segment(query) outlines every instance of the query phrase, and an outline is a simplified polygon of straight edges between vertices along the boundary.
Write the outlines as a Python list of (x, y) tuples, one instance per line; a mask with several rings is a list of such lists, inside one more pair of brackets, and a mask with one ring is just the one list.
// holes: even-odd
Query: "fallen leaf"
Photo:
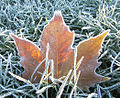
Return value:
[[(69, 70), (74, 68), (74, 48), (72, 48), (73, 43), (74, 39), (74, 32), (69, 30), (64, 21), (60, 11), (55, 11), (53, 18), (50, 21), (47, 26), (45, 26), (43, 33), (40, 39), (40, 44), (41, 48), (39, 49), (35, 44), (28, 40), (21, 38), (19, 38), (13, 34), (10, 35), (14, 38), (20, 57), (21, 55), (21, 63), (25, 69), (23, 76), (26, 79), (30, 79), (32, 74), (37, 66), (46, 56), (46, 47), (49, 42), (50, 49), (49, 47), (48, 59), (53, 59), (54, 63), (54, 76), (55, 78), (59, 78), (68, 74)], [(99, 52), (104, 39), (108, 33), (110, 31), (108, 30), (103, 33), (102, 34), (84, 41), (80, 43), (77, 47), (78, 52), (77, 53), (77, 63), (84, 55), (84, 58), (79, 68), (77, 69), (81, 71), (80, 77), (78, 81), (78, 85), (83, 89), (86, 89), (96, 83), (104, 81), (109, 79), (102, 76), (98, 75), (95, 73), (95, 69), (100, 65), (97, 61), (98, 55), (99, 57)], [(45, 64), (43, 63), (38, 69), (35, 74), (34, 75), (33, 79), (36, 78), (34, 82), (39, 82), (41, 78), (41, 76), (37, 71), (42, 72), (45, 70)]]

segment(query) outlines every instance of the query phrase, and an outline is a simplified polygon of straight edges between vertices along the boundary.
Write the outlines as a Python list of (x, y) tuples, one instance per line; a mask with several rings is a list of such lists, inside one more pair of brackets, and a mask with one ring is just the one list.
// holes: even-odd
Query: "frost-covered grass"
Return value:
[[(81, 98), (85, 98), (89, 96), (96, 96), (96, 94), (101, 98), (103, 97), (108, 98), (118, 97), (120, 94), (120, 56), (120, 0), (1, 0), (0, 3), (0, 97), (17, 97), (15, 98), (22, 97), (40, 97), (47, 98), (49, 95), (49, 98), (53, 98), (62, 96), (66, 98), (69, 96), (76, 96)], [(106, 29), (110, 29), (110, 35), (104, 40), (102, 51), (101, 49), (101, 54), (98, 59), (102, 62), (101, 66), (95, 71), (102, 75), (110, 77), (112, 79), (106, 82), (97, 84), (93, 87), (90, 88), (90, 92), (82, 91), (79, 87), (73, 92), (77, 92), (72, 94), (75, 85), (69, 86), (66, 83), (68, 77), (71, 72), (69, 72), (62, 85), (55, 82), (48, 84), (43, 80), (41, 81), (42, 85), (40, 84), (33, 84), (28, 81), (20, 81), (13, 77), (17, 77), (14, 75), (21, 75), (24, 70), (22, 66), (19, 64), (20, 58), (17, 51), (13, 41), (8, 33), (14, 33), (19, 36), (23, 36), (28, 39), (32, 41), (39, 46), (39, 38), (42, 32), (44, 27), (52, 17), (55, 10), (61, 10), (63, 16), (66, 23), (70, 28), (70, 29), (75, 31), (76, 34), (75, 43), (74, 45), (78, 44), (78, 42), (86, 39), (93, 36), (97, 35)], [(15, 73), (12, 77), (9, 72)], [(56, 81), (60, 81), (55, 79), (54, 79)]]

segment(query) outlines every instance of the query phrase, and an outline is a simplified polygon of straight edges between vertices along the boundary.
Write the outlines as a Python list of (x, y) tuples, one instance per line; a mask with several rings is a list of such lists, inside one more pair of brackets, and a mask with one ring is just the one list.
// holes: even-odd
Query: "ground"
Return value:
[[(74, 46), (78, 44), (79, 42), (84, 40), (90, 37), (95, 36), (101, 33), (105, 30), (110, 29), (110, 33), (105, 40), (103, 44), (103, 49), (102, 47), (101, 53), (98, 59), (102, 63), (100, 67), (96, 69), (96, 72), (100, 74), (112, 78), (109, 81), (97, 84), (89, 89), (89, 92), (81, 91), (79, 87), (77, 88), (76, 92), (73, 96), (81, 97), (85, 98), (91, 94), (96, 95), (100, 98), (118, 98), (120, 95), (120, 66), (120, 10), (120, 0), (1, 0), (0, 5), (0, 97), (4, 98), (5, 97), (14, 97), (16, 98), (20, 96), (33, 98), (34, 97), (41, 97), (46, 98), (47, 96), (51, 97), (55, 97), (59, 95), (59, 92), (63, 90), (60, 89), (61, 84), (42, 84), (42, 86), (38, 84), (27, 83), (20, 81), (14, 77), (9, 74), (9, 71), (16, 75), (20, 75), (25, 69), (19, 64), (20, 58), (17, 51), (14, 43), (12, 39), (9, 34), (13, 33), (19, 36), (22, 36), (32, 41), (39, 46), (39, 39), (44, 27), (53, 16), (54, 11), (61, 10), (64, 19), (66, 24), (70, 27), (70, 29), (75, 31), (76, 35)], [(67, 98), (71, 93), (73, 86), (66, 86), (61, 96)], [(37, 95), (36, 92), (40, 92)], [(50, 95), (55, 95), (51, 96)]]

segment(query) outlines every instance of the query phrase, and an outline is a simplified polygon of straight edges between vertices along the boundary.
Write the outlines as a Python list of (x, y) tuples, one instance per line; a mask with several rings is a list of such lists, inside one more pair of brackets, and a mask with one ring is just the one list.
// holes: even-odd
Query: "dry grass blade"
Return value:
[[(70, 93), (70, 98), (72, 98), (73, 94), (74, 93), (74, 97), (76, 97), (77, 94), (76, 89), (77, 89), (77, 83), (80, 75), (80, 71), (78, 73), (77, 77), (76, 77), (76, 80), (72, 89), (71, 93)], [(74, 92), (75, 92), (75, 93)]]
[(23, 78), (17, 75), (16, 75), (9, 71), (9, 74), (16, 78), (17, 79), (24, 82), (24, 83), (31, 84), (31, 82), (30, 81)]
[(69, 78), (72, 72), (72, 70), (70, 70), (68, 74), (62, 83), (62, 85), (61, 85), (57, 94), (56, 98), (61, 98), (61, 96), (63, 92)]
[(34, 84), (33, 84), (28, 80), (25, 79), (17, 75), (16, 75), (9, 71), (10, 72), (8, 73), (17, 79), (24, 82), (25, 83), (26, 83), (34, 88), (34, 90), (38, 90), (37, 89)]
[(45, 90), (51, 87), (54, 87), (52, 85), (48, 85), (44, 87), (39, 90), (36, 91), (36, 94), (43, 94), (41, 93), (45, 92)]

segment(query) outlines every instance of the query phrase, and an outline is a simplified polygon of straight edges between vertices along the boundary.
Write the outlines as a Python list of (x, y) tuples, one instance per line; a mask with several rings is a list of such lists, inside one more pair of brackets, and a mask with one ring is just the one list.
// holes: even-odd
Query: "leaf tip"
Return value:
[(109, 34), (110, 30), (109, 28), (107, 31), (106, 29), (103, 33), (104, 36), (107, 36)]
[(10, 35), (13, 39), (17, 39), (17, 36), (12, 33), (10, 33)]
[(102, 77), (101, 82), (104, 82), (110, 80), (112, 78), (106, 77)]
[(11, 37), (16, 36), (12, 33), (10, 33), (10, 35)]
[(105, 37), (109, 34), (110, 30), (108, 29), (109, 30), (105, 30), (101, 35), (100, 33), (100, 38), (104, 40)]
[(55, 21), (63, 21), (63, 19), (61, 11), (57, 10), (59, 11), (55, 11), (54, 14), (53, 18), (54, 20)]

